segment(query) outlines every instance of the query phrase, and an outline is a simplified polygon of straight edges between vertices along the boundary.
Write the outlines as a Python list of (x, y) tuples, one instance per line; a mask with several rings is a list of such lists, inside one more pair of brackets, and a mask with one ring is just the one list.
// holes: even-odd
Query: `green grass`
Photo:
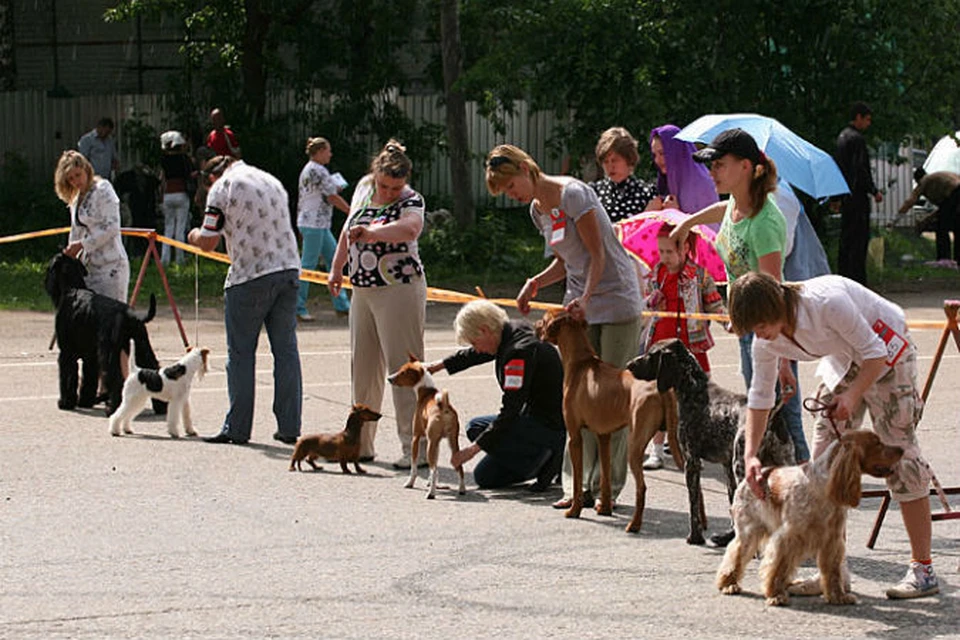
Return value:
[[(17, 262), (0, 262), (0, 309), (51, 311), (54, 307), (44, 289), (44, 279), (46, 263), (23, 259)], [(222, 291), (227, 265), (201, 258), (199, 268), (199, 285), (201, 306), (215, 306), (222, 304)], [(173, 296), (180, 307), (191, 304), (195, 296), (195, 276), (194, 263), (191, 257), (182, 268), (172, 264), (165, 270)], [(152, 260), (146, 272), (139, 296), (139, 300), (146, 300), (150, 293), (154, 293), (161, 301), (165, 296), (159, 271)], [(131, 263), (131, 293), (141, 267), (142, 259), (133, 259)]]

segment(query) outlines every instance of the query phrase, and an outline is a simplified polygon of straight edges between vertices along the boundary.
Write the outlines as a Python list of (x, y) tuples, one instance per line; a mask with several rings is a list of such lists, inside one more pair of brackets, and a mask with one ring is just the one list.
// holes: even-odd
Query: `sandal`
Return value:
[[(568, 509), (572, 507), (573, 501), (572, 496), (567, 498), (563, 498), (552, 504), (552, 507), (556, 509)], [(582, 498), (582, 508), (586, 509), (593, 508), (595, 501), (591, 493), (585, 491)]]

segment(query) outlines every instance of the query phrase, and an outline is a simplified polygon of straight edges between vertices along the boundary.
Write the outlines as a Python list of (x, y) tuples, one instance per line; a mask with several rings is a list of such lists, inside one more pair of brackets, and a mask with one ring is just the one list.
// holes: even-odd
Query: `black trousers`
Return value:
[[(566, 431), (545, 423), (531, 416), (518, 416), (509, 427), (512, 437), (496, 450), (488, 451), (474, 468), (474, 480), (480, 488), (486, 489), (503, 487), (533, 479), (541, 468), (552, 459), (561, 460), (566, 439)], [(494, 422), (495, 415), (473, 417), (468, 424), (466, 431), (467, 438), (472, 442)]]
[(867, 286), (866, 263), (867, 252), (870, 238), (870, 202), (868, 194), (853, 194), (845, 197), (841, 209), (841, 231), (838, 260), (838, 274)]
[[(960, 204), (960, 188), (954, 190), (948, 198), (939, 205), (937, 214), (938, 218), (935, 234), (936, 240), (936, 260), (950, 259), (952, 257), (960, 263), (960, 247), (957, 246), (960, 239)], [(953, 234), (954, 252), (951, 257), (951, 241), (950, 234), (951, 230)]]

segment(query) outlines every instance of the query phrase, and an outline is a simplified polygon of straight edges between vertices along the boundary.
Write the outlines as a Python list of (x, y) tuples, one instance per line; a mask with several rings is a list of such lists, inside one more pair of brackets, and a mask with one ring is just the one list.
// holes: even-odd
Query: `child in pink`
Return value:
[[(710, 367), (707, 352), (714, 344), (709, 328), (709, 321), (680, 318), (679, 313), (725, 313), (723, 301), (710, 274), (701, 266), (695, 262), (694, 236), (689, 234), (682, 252), (676, 241), (669, 237), (674, 227), (664, 222), (657, 234), (659, 261), (648, 274), (645, 288), (647, 308), (652, 311), (668, 312), (678, 314), (671, 317), (652, 317), (647, 327), (644, 351), (657, 341), (678, 338), (683, 342), (695, 357), (703, 370), (709, 375)], [(660, 469), (663, 465), (663, 433), (659, 431), (655, 438), (653, 451), (644, 464), (644, 469)]]

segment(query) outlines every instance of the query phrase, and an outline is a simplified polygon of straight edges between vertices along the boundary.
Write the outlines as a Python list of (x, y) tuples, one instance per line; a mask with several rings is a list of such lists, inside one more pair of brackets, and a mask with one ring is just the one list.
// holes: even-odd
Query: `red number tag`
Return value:
[(556, 209), (550, 213), (551, 223), (551, 228), (550, 245), (555, 246), (564, 240), (567, 222), (567, 218), (562, 210)]
[(521, 359), (514, 359), (507, 362), (504, 367), (504, 390), (517, 390), (521, 388), (523, 384), (525, 362)]
[(881, 320), (877, 320), (872, 327), (873, 329), (885, 344), (887, 351), (887, 355), (886, 364), (891, 367), (897, 362), (906, 348), (907, 344), (906, 340)]

